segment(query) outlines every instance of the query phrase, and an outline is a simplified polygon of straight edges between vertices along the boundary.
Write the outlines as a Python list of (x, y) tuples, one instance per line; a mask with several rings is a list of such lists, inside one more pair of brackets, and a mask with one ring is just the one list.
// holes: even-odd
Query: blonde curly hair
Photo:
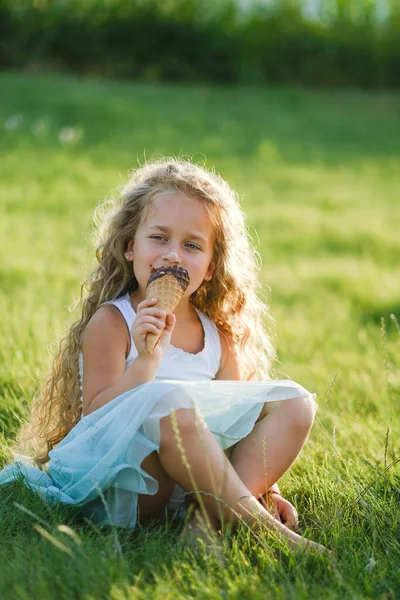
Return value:
[(80, 381), (78, 361), (84, 332), (88, 323), (101, 304), (136, 290), (138, 284), (131, 267), (124, 258), (128, 242), (133, 238), (150, 202), (161, 194), (178, 193), (202, 201), (211, 219), (215, 237), (214, 252), (215, 269), (212, 279), (204, 282), (191, 296), (192, 304), (211, 318), (222, 333), (231, 337), (241, 350), (243, 379), (267, 379), (274, 351), (269, 337), (266, 333), (263, 316), (269, 316), (267, 306), (257, 297), (259, 257), (252, 247), (246, 230), (244, 216), (239, 204), (237, 195), (219, 175), (187, 160), (165, 158), (151, 162), (132, 172), (126, 185), (122, 187), (118, 198), (104, 203), (95, 212), (97, 231), (95, 236), (97, 265), (81, 287), (82, 317), (72, 325), (68, 334), (60, 343), (58, 355), (54, 358), (51, 372), (33, 403), (30, 421), (23, 428), (19, 437), (19, 450), (28, 448), (38, 466), (42, 467), (49, 459), (49, 453), (68, 433), (80, 419), (82, 411)]

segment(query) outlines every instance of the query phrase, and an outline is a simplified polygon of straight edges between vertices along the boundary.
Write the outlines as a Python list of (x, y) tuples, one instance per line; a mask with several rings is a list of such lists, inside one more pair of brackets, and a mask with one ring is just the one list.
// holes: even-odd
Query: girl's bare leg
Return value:
[[(297, 398), (292, 400), (285, 400), (281, 402), (265, 403), (260, 415), (251, 433), (245, 438), (237, 443), (226, 452), (232, 465), (251, 493), (258, 499), (263, 498), (265, 507), (271, 504), (271, 499), (265, 495), (267, 491), (283, 474), (293, 462), (301, 450), (305, 443), (313, 423), (314, 413), (312, 400), (305, 398)], [(189, 521), (189, 526), (197, 531), (202, 528), (196, 515)], [(213, 519), (210, 524), (214, 531), (218, 531), (219, 524), (217, 520)], [(269, 471), (267, 465), (273, 465)], [(270, 477), (266, 476), (267, 469)], [(278, 439), (278, 446), (274, 441)]]
[(299, 454), (307, 439), (314, 420), (314, 408), (313, 401), (309, 398), (296, 398), (277, 402), (266, 403), (258, 421), (249, 435), (236, 444), (230, 458), (231, 464), (242, 481), (254, 496), (258, 498), (266, 493), (270, 488), (287, 470)]
[(148, 495), (140, 494), (138, 498), (138, 519), (140, 524), (144, 526), (160, 516), (161, 512), (171, 496), (175, 486), (175, 481), (172, 480), (161, 466), (157, 452), (155, 451), (145, 458), (141, 465), (143, 469), (158, 481), (159, 487), (157, 492), (154, 496)]
[[(210, 514), (212, 518), (236, 525), (242, 520), (255, 527), (275, 532), (288, 540), (290, 546), (294, 548), (303, 545), (321, 547), (302, 538), (279, 522), (260, 504), (243, 482), (228, 460), (202, 418), (191, 409), (179, 409), (174, 413), (160, 420), (160, 440), (159, 461), (166, 474), (188, 491), (196, 489), (204, 492), (197, 496), (198, 504), (205, 507), (205, 515)], [(142, 465), (146, 469), (145, 460)], [(175, 439), (179, 436), (180, 440)]]

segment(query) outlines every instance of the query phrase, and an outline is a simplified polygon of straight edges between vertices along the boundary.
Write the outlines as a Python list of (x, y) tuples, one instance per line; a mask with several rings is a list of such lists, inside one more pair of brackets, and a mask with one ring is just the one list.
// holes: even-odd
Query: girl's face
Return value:
[(190, 277), (190, 283), (184, 295), (187, 299), (201, 285), (204, 280), (210, 280), (214, 271), (213, 253), (214, 237), (209, 217), (201, 201), (176, 194), (166, 195), (154, 199), (145, 217), (137, 229), (135, 238), (128, 243), (128, 250), (134, 252), (132, 257), (134, 272), (139, 285), (139, 294), (143, 298), (148, 279), (153, 271), (162, 266), (180, 265), (187, 269)]

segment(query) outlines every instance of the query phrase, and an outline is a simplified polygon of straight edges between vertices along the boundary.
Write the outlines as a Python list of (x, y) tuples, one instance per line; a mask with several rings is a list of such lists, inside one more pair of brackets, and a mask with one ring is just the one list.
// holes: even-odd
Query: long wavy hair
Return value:
[(60, 343), (58, 354), (54, 359), (51, 372), (33, 403), (30, 420), (22, 429), (18, 439), (18, 451), (29, 451), (37, 465), (42, 468), (49, 459), (49, 452), (63, 439), (79, 420), (82, 412), (81, 387), (78, 362), (85, 328), (101, 304), (137, 290), (138, 284), (131, 267), (124, 257), (128, 242), (135, 237), (136, 231), (153, 199), (161, 194), (177, 193), (203, 202), (214, 229), (214, 254), (215, 268), (212, 279), (204, 282), (191, 296), (192, 304), (211, 318), (222, 333), (232, 337), (241, 350), (243, 379), (266, 379), (274, 352), (263, 318), (269, 316), (267, 307), (257, 296), (258, 285), (259, 256), (252, 246), (246, 230), (244, 216), (239, 204), (237, 195), (219, 175), (187, 160), (169, 158), (150, 162), (131, 173), (128, 182), (120, 190), (117, 198), (104, 202), (95, 212), (96, 233), (95, 237), (97, 265), (81, 287), (81, 318), (72, 325), (68, 334)]

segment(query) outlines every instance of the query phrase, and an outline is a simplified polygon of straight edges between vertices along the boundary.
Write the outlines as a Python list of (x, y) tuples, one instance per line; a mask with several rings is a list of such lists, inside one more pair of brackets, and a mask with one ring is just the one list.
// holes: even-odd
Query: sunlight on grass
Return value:
[[(399, 471), (394, 462), (399, 455), (399, 330), (391, 314), (400, 318), (399, 273), (400, 240), (399, 169), (400, 162), (398, 96), (394, 94), (332, 93), (297, 90), (163, 86), (82, 80), (56, 76), (3, 75), (0, 105), (2, 200), (0, 206), (0, 339), (0, 464), (10, 458), (9, 445), (49, 364), (58, 340), (78, 314), (73, 306), (93, 259), (90, 239), (93, 208), (126, 180), (127, 172), (145, 158), (160, 154), (188, 155), (217, 169), (238, 192), (247, 215), (250, 232), (262, 258), (261, 280), (274, 320), (271, 326), (280, 361), (274, 367), (276, 377), (295, 379), (318, 394), (319, 407), (316, 423), (303, 454), (282, 481), (283, 493), (298, 506), (303, 533), (337, 550), (337, 561), (333, 566), (315, 557), (285, 555), (267, 541), (261, 549), (245, 531), (225, 543), (227, 566), (223, 569), (209, 557), (187, 553), (175, 547), (179, 525), (171, 524), (133, 533), (117, 532), (122, 558), (113, 531), (103, 531), (79, 522), (66, 509), (46, 506), (21, 486), (0, 490), (1, 558), (9, 564), (0, 577), (0, 598), (148, 598), (266, 598), (265, 594), (283, 598), (394, 598), (400, 584), (398, 571)], [(77, 542), (59, 525), (68, 525), (83, 543), (78, 549)], [(15, 508), (14, 501), (31, 511), (36, 517)]]

